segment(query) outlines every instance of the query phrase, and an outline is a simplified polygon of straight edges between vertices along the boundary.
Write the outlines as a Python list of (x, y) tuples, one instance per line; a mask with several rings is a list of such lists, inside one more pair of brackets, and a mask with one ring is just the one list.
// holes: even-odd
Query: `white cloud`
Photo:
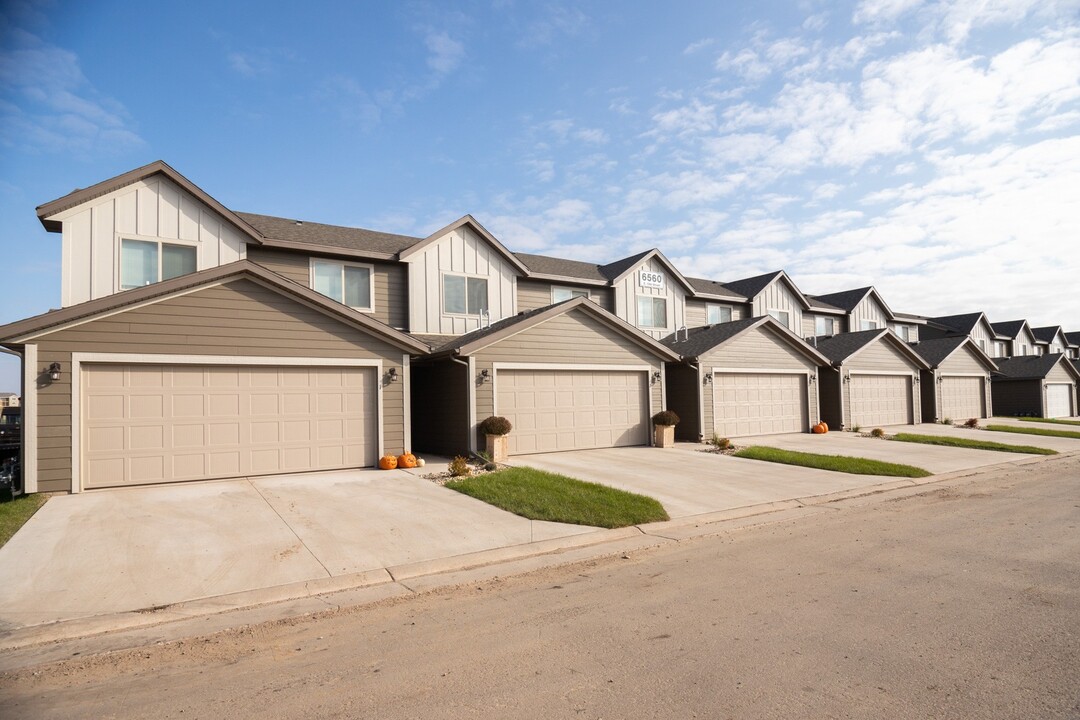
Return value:
[(906, 13), (923, 4), (923, 0), (864, 0), (857, 5), (852, 19), (855, 24), (885, 22), (894, 21)]
[(424, 42), (429, 54), (427, 60), (428, 66), (439, 76), (444, 76), (450, 74), (459, 66), (465, 55), (465, 49), (462, 43), (452, 38), (444, 31), (429, 31), (425, 37)]
[(691, 43), (684, 48), (683, 53), (685, 55), (689, 55), (694, 54), (705, 48), (715, 44), (715, 39), (711, 38), (705, 38)]

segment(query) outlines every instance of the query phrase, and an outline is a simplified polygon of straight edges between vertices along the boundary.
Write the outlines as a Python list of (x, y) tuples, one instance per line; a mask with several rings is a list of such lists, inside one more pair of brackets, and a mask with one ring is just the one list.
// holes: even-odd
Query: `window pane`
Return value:
[(196, 248), (192, 247), (162, 244), (162, 280), (173, 278), (192, 273), (196, 271)]
[(467, 278), (468, 296), (468, 314), (477, 315), (488, 310), (488, 297), (487, 280), (479, 278)]
[(466, 310), (466, 291), (465, 293), (466, 280), (464, 277), (454, 276), (444, 276), (443, 283), (444, 296), (443, 300), (444, 312), (465, 314)]
[(771, 316), (785, 326), (789, 326), (789, 312), (773, 310), (768, 312), (770, 316)]
[(331, 263), (319, 261), (314, 261), (312, 265), (313, 271), (313, 289), (339, 302), (343, 302), (342, 275), (342, 266), (337, 263)]
[(371, 274), (369, 268), (349, 266), (345, 266), (344, 290), (345, 304), (355, 308), (371, 309)]
[(638, 326), (650, 328), (667, 327), (666, 299), (662, 298), (638, 297)]
[(833, 334), (833, 318), (819, 317), (816, 318), (815, 325), (815, 334), (819, 336), (827, 336)]
[(725, 323), (731, 321), (731, 308), (722, 306), (709, 306), (707, 312), (707, 324), (714, 324)]
[(158, 243), (134, 240), (122, 240), (121, 247), (121, 289), (129, 289), (146, 285), (157, 282), (158, 266)]
[(566, 288), (556, 287), (552, 289), (552, 299), (553, 303), (557, 303), (577, 297), (588, 297), (589, 295), (588, 291)]

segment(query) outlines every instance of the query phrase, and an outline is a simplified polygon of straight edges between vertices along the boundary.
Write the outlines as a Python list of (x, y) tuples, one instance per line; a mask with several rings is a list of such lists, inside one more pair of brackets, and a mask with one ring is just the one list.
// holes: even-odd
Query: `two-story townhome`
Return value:
[(1005, 342), (1006, 357), (1020, 357), (1036, 355), (1036, 340), (1026, 320), (1014, 320), (1010, 321), (992, 323), (991, 325), (999, 341)]
[[(807, 297), (813, 305), (810, 315), (813, 320), (812, 327), (808, 321), (804, 329), (804, 335), (821, 337), (847, 332), (858, 332), (889, 328), (904, 341), (914, 341), (919, 339), (919, 329), (923, 322), (917, 316), (894, 313), (875, 288), (870, 286), (855, 289)], [(841, 317), (834, 320), (838, 310)], [(834, 332), (820, 332), (830, 329)]]
[(1030, 329), (1036, 340), (1036, 346), (1040, 348), (1040, 354), (1067, 354), (1069, 342), (1063, 330), (1060, 326), (1047, 326)]
[(1080, 359), (1080, 332), (1067, 332), (1065, 335), (1068, 342), (1069, 356), (1073, 359)]
[(982, 352), (992, 358), (1002, 358), (1008, 356), (1007, 340), (998, 337), (998, 332), (982, 311), (962, 314), (928, 318), (923, 334), (924, 338), (939, 338), (961, 336), (968, 336)]

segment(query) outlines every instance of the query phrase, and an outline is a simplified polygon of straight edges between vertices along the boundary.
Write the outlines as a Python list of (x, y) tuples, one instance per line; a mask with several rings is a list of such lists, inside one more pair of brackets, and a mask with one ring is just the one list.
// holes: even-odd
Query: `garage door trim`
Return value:
[(940, 372), (936, 377), (936, 390), (938, 401), (938, 414), (942, 415), (944, 402), (943, 391), (944, 381), (953, 378), (976, 378), (982, 380), (981, 391), (982, 418), (988, 418), (992, 416), (990, 406), (990, 399), (987, 391), (990, 386), (990, 377), (983, 373), (968, 373)]
[(359, 367), (371, 367), (376, 369), (376, 422), (377, 458), (383, 454), (384, 442), (382, 381), (382, 359), (250, 356), (188, 355), (110, 353), (72, 353), (71, 366), (71, 426), (72, 430), (71, 493), (82, 492), (82, 436), (83, 432), (82, 411), (82, 363), (105, 364), (192, 365), (278, 366)]
[[(1044, 410), (1043, 415), (1048, 418), (1059, 417), (1070, 417), (1076, 412), (1075, 401), (1076, 385), (1072, 383), (1050, 382), (1044, 384), (1043, 392), (1044, 402)], [(1066, 402), (1068, 415), (1051, 415), (1050, 398), (1050, 388), (1063, 387), (1067, 389), (1065, 398)]]
[[(909, 406), (909, 418), (908, 423), (914, 422), (915, 414), (920, 392), (920, 375), (916, 372), (910, 372), (882, 370), (858, 370), (852, 369), (843, 374), (843, 382), (849, 384), (852, 376), (874, 376), (903, 377), (908, 378), (910, 382), (909, 389), (910, 393), (908, 398)], [(848, 401), (842, 409), (842, 421), (846, 427), (848, 422), (852, 421), (851, 414), (851, 391), (849, 387), (848, 394)]]
[[(712, 366), (712, 374), (772, 374), (801, 375), (805, 376), (806, 410), (806, 425), (809, 429), (813, 424), (813, 412), (810, 397), (811, 386), (817, 381), (817, 369), (806, 368), (802, 369), (740, 368), (718, 367)], [(710, 382), (710, 397), (714, 413), (713, 424), (716, 424), (715, 412), (716, 398), (716, 382)], [(701, 422), (703, 427), (705, 419), (701, 418)], [(705, 413), (702, 406), (702, 415)]]
[[(594, 371), (642, 372), (646, 374), (646, 383), (649, 419), (656, 412), (653, 402), (652, 383), (650, 373), (658, 369), (648, 365), (592, 364), (496, 362), (492, 364), (493, 372), (493, 383), (492, 402), (493, 414), (498, 416), (497, 395), (493, 387), (498, 381), (498, 370), (505, 370)], [(662, 363), (659, 368), (661, 375), (662, 405), (666, 406), (666, 394), (664, 374), (664, 368)]]

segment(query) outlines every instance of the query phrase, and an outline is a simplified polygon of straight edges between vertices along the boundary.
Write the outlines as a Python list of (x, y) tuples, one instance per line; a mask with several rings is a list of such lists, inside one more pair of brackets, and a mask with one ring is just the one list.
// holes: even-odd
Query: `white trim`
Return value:
[[(705, 403), (704, 392), (695, 392), (698, 400), (698, 408), (699, 436), (702, 440), (706, 439), (705, 416), (704, 409)], [(701, 388), (704, 383), (704, 369), (699, 361), (697, 369), (696, 387)], [(714, 376), (709, 383), (710, 391), (715, 392), (712, 389), (715, 384)], [(715, 417), (714, 420), (714, 427), (709, 433), (708, 438), (711, 438), (715, 431)]]
[[(646, 295), (634, 294), (635, 302), (634, 306), (635, 320), (634, 325), (639, 329), (645, 331), (669, 331), (672, 326), (673, 311), (669, 312), (674, 306), (668, 301), (674, 301), (673, 297), (666, 295)], [(653, 301), (659, 300), (663, 301), (665, 305), (664, 318), (664, 325), (658, 326), (646, 326), (641, 323), (640, 312), (640, 299), (647, 299)]]
[[(791, 329), (790, 323), (793, 315), (792, 311), (788, 309), (774, 308), (766, 308), (766, 315), (771, 317), (786, 328)], [(785, 321), (773, 314), (773, 313), (787, 315), (787, 320)]]
[[(375, 273), (374, 264), (322, 258), (324, 257), (309, 257), (309, 283), (308, 287), (316, 292), (315, 287), (314, 264), (341, 265), (342, 299), (330, 298), (356, 311), (371, 313), (375, 312)], [(344, 301), (345, 293), (345, 277), (344, 270), (345, 266), (364, 268), (369, 272), (369, 303), (367, 307), (363, 307), (347, 305)], [(329, 296), (319, 292), (325, 296)]]
[(36, 345), (25, 345), (23, 349), (23, 396), (21, 400), (22, 411), (22, 467), (24, 492), (29, 494), (38, 492), (38, 455), (37, 366), (38, 349)]
[(377, 439), (375, 462), (384, 454), (384, 427), (382, 377), (382, 360), (347, 358), (311, 358), (297, 357), (182, 355), (113, 353), (86, 353), (77, 352), (71, 354), (71, 437), (72, 443), (71, 466), (71, 493), (82, 492), (81, 478), (82, 460), (81, 454), (83, 427), (81, 415), (81, 376), (83, 363), (139, 364), (270, 366), (366, 367), (375, 368)]
[(711, 370), (715, 373), (736, 374), (803, 374), (808, 375), (814, 372), (813, 368), (793, 369), (775, 369), (756, 367), (758, 368), (737, 368), (717, 367), (713, 366)]
[[(470, 356), (467, 361), (468, 363), (468, 373), (467, 377), (468, 389), (467, 395), (468, 399), (469, 431), (468, 445), (471, 452), (477, 452), (477, 445), (476, 392), (476, 361), (475, 356)], [(494, 384), (494, 376), (492, 381)]]
[[(455, 318), (483, 318), (486, 311), (490, 317), (491, 295), (491, 285), (490, 281), (493, 276), (464, 273), (463, 272), (445, 271), (440, 270), (439, 295), (439, 300), (440, 315)], [(465, 278), (466, 282), (464, 299), (466, 310), (462, 313), (448, 311), (445, 306), (445, 280), (448, 276)], [(478, 313), (468, 313), (468, 283), (469, 279), (483, 280), (487, 289), (486, 309)], [(516, 286), (514, 292), (516, 303)]]
[[(550, 296), (552, 304), (572, 299), (579, 296), (586, 297), (584, 298), (592, 300), (592, 292), (588, 289), (577, 288), (568, 286), (552, 285), (550, 289)], [(555, 290), (565, 290), (571, 292), (571, 297), (563, 300), (555, 300)]]
[(411, 420), (411, 361), (410, 354), (403, 354), (401, 376), (403, 399), (404, 441), (404, 446), (403, 450), (407, 452), (411, 451), (412, 443)]
[(655, 370), (655, 366), (645, 365), (591, 364), (543, 363), (501, 362), (497, 362), (493, 364), (493, 370), (571, 370), (594, 371), (626, 371), (651, 372)]
[[(712, 433), (715, 433), (716, 417), (715, 405), (716, 375), (739, 374), (768, 375), (803, 375), (803, 387), (805, 391), (806, 405), (806, 428), (812, 427), (813, 413), (810, 396), (811, 377), (815, 377), (815, 387), (821, 382), (816, 368), (806, 368), (802, 370), (790, 369), (771, 369), (763, 368), (747, 369), (739, 368), (735, 369), (712, 367), (713, 380), (710, 384), (711, 388), (713, 415), (713, 424)], [(819, 421), (821, 413), (820, 406), (820, 390), (816, 390)], [(704, 422), (702, 418), (701, 425), (704, 430)]]
[(660, 363), (660, 369), (661, 377), (659, 382), (661, 387), (661, 405), (662, 409), (668, 409), (666, 387), (666, 363)]
[[(705, 305), (705, 321), (707, 325), (716, 324), (721, 324), (726, 322), (730, 322), (734, 320), (734, 308), (731, 304), (726, 304), (707, 302)], [(718, 310), (728, 310), (729, 317), (726, 321), (722, 319), (714, 322), (709, 319), (709, 312), (714, 308)]]
[(938, 370), (940, 377), (944, 378), (955, 377), (976, 377), (984, 379), (987, 377), (986, 373), (945, 373)]
[[(847, 371), (849, 375), (868, 375), (891, 376), (899, 376), (915, 378), (918, 374), (918, 371), (910, 371), (905, 372), (901, 371), (888, 371), (866, 370), (860, 370), (852, 369)], [(981, 377), (985, 376), (980, 374)]]
[[(116, 260), (114, 270), (114, 285), (112, 294), (116, 294), (124, 291), (155, 284), (163, 281), (162, 275), (163, 269), (163, 253), (160, 245), (175, 245), (179, 247), (188, 247), (196, 250), (196, 265), (194, 273), (208, 268), (203, 267), (203, 254), (202, 243), (197, 241), (149, 236), (132, 233), (114, 232), (114, 251)], [(155, 243), (159, 246), (157, 256), (157, 280), (147, 284), (130, 288), (123, 288), (121, 275), (123, 266), (122, 257), (122, 244), (125, 239), (140, 242)], [(184, 275), (194, 274), (186, 273)]]

